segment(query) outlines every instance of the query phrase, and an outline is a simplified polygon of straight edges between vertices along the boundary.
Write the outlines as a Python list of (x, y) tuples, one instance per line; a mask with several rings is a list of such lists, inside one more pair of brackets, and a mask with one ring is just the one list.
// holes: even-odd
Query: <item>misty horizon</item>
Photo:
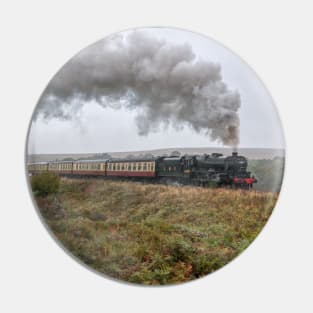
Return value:
[(62, 154), (103, 154), (108, 153), (106, 154), (115, 153), (129, 153), (148, 152), (162, 150), (178, 150), (176, 151), (187, 149), (207, 149), (214, 150), (212, 149), (221, 150), (228, 150), (233, 151), (237, 150), (237, 151), (249, 149), (254, 150), (280, 150), (285, 151), (285, 147), (246, 147), (248, 146), (243, 147), (239, 147), (235, 148), (222, 146), (196, 146), (174, 147), (171, 146), (167, 147), (156, 147), (152, 149), (143, 149), (125, 150), (103, 151), (88, 151), (84, 152), (80, 151), (69, 151), (47, 152), (27, 153), (28, 155), (35, 154), (33, 155), (39, 154), (43, 155), (46, 154), (48, 155), (53, 154), (57, 154), (55, 155)]

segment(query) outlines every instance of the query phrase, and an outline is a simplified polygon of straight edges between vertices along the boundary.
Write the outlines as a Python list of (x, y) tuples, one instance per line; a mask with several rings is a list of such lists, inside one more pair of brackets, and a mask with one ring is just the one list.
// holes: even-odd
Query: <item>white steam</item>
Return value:
[(175, 45), (168, 42), (151, 37), (137, 30), (127, 35), (111, 36), (85, 49), (69, 61), (57, 74), (52, 80), (41, 97), (35, 113), (35, 119), (40, 115), (44, 118), (72, 119), (76, 117), (83, 105), (87, 105), (91, 101), (96, 101), (101, 107), (125, 108), (137, 110), (136, 124), (140, 135), (145, 135), (152, 131), (158, 131), (161, 125), (171, 125), (178, 128), (188, 126), (198, 132), (207, 134), (213, 139), (221, 142), (226, 145), (236, 146), (239, 142), (239, 118), (237, 113), (240, 106), (240, 97), (238, 92), (229, 90), (226, 84), (222, 80), (220, 65), (211, 62), (199, 60), (189, 45)]

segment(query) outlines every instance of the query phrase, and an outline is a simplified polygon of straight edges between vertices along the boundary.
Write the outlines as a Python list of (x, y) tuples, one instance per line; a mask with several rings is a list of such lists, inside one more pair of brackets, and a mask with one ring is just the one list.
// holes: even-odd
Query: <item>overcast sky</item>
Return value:
[[(136, 110), (123, 107), (119, 109), (99, 106), (97, 102), (89, 99), (81, 108), (76, 118), (64, 120), (53, 118), (45, 120), (39, 115), (31, 124), (28, 146), (28, 153), (83, 153), (146, 150), (162, 148), (183, 147), (223, 147), (222, 143), (217, 140), (213, 140), (204, 132), (197, 132), (186, 124), (184, 127), (175, 128), (170, 124), (166, 126), (162, 125), (157, 130), (144, 135), (139, 135), (138, 126), (135, 121), (138, 114)], [(214, 41), (197, 34), (176, 29), (160, 28), (150, 28), (141, 31), (174, 44), (189, 44), (197, 58), (207, 61), (218, 63), (221, 67), (222, 79), (227, 85), (229, 89), (238, 91), (240, 95), (241, 105), (238, 111), (240, 122), (240, 140), (239, 147), (284, 148), (284, 143), (280, 121), (271, 98), (261, 81), (257, 78), (255, 74), (240, 58)]]

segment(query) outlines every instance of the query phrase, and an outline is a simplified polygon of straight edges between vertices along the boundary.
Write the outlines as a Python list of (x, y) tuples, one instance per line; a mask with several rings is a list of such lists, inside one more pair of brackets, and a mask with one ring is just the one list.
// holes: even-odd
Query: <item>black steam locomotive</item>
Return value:
[(173, 157), (162, 157), (156, 160), (158, 177), (162, 179), (171, 179), (186, 184), (192, 184), (202, 186), (214, 185), (219, 186), (231, 186), (249, 189), (258, 181), (247, 170), (247, 160), (244, 156), (239, 156), (237, 152), (233, 152), (231, 156), (223, 157), (223, 155), (219, 153), (214, 153), (210, 155)]
[(201, 155), (190, 155), (178, 156), (132, 159), (85, 160), (69, 161), (45, 162), (28, 164), (29, 175), (33, 175), (44, 172), (51, 172), (62, 176), (81, 177), (89, 177), (93, 176), (111, 178), (167, 183), (174, 182), (182, 184), (204, 186), (228, 186), (249, 189), (258, 181), (247, 171), (247, 159), (235, 152), (230, 156), (224, 157), (222, 154), (216, 153)]

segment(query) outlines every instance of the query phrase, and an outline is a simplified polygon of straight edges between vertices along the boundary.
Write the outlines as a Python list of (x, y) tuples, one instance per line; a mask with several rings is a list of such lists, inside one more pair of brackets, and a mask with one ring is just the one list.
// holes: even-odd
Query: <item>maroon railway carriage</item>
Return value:
[(57, 161), (53, 162), (49, 162), (48, 167), (48, 172), (54, 173), (57, 174), (72, 174), (73, 164), (73, 162), (71, 161)]
[(28, 172), (31, 175), (40, 174), (38, 173), (47, 172), (48, 170), (48, 162), (39, 162), (35, 163), (31, 163), (27, 164)]
[(156, 177), (156, 168), (155, 159), (120, 159), (116, 160), (109, 160), (106, 164), (106, 173), (108, 177), (112, 176), (119, 177), (134, 177), (143, 178)]
[(73, 162), (73, 167), (72, 174), (75, 175), (96, 176), (106, 176), (106, 160), (80, 160)]

